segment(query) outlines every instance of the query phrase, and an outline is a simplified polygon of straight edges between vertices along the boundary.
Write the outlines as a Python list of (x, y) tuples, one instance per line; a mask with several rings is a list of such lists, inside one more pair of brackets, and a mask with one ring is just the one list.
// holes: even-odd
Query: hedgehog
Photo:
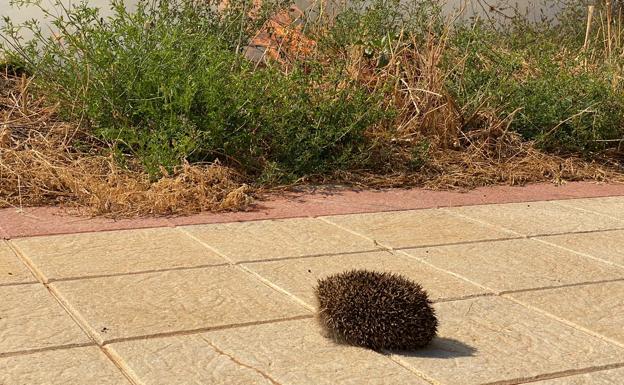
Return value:
[(438, 321), (427, 294), (420, 285), (400, 275), (386, 272), (378, 272), (363, 270), (353, 270), (329, 276), (319, 280), (315, 291), (318, 302), (317, 318), (325, 335), (339, 342), (372, 349), (377, 351), (388, 350), (412, 350), (427, 346), (435, 336), (437, 332)]

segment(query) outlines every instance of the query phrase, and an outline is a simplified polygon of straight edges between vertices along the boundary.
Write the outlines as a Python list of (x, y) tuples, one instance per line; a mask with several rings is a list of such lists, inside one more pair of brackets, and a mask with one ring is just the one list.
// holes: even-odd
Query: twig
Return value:
[[(545, 134), (542, 138), (545, 137), (549, 136), (554, 132), (561, 126), (571, 120), (586, 113), (594, 112), (589, 108), (591, 107), (587, 107), (581, 111), (567, 118), (560, 122), (554, 127)], [(541, 140), (543, 139), (539, 139), (538, 142)]]
[(588, 5), (588, 13), (586, 29), (585, 38), (583, 48), (584, 51), (588, 50), (587, 49), (591, 27), (595, 6), (594, 5), (590, 5), (589, 7)]
[(611, 59), (612, 53), (612, 34), (611, 30), (612, 18), (612, 11), (611, 2), (610, 0), (606, 0), (605, 3), (607, 10), (606, 8), (607, 24), (607, 41), (608, 53), (609, 59)]

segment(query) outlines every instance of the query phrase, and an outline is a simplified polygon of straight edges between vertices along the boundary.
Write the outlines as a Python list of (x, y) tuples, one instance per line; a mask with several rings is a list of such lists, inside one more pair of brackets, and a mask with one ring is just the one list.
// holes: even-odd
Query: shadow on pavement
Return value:
[(449, 338), (436, 337), (428, 347), (419, 350), (409, 351), (392, 351), (388, 353), (400, 356), (409, 357), (436, 358), (437, 359), (448, 359), (473, 356), (477, 349), (458, 340)]

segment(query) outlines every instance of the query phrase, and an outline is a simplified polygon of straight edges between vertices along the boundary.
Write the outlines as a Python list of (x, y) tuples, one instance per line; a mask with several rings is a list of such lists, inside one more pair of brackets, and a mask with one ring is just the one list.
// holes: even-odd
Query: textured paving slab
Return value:
[(563, 201), (558, 201), (557, 203), (564, 206), (572, 207), (599, 213), (605, 215), (617, 218), (624, 221), (624, 197), (604, 197), (602, 198), (576, 199)]
[[(0, 240), (0, 384), (129, 384), (122, 371), (136, 384), (400, 384), (435, 385), (506, 384), (534, 381), (545, 384), (621, 384), (624, 361), (624, 269), (621, 258), (624, 253), (624, 220), (618, 220), (624, 198), (571, 201), (364, 214), (302, 219), (194, 226), (10, 240), (19, 251), (19, 258)], [(423, 284), (435, 300), (441, 330), (432, 347), (418, 352), (383, 355), (368, 350), (338, 345), (322, 337), (312, 316), (314, 286), (318, 278), (355, 267), (399, 272)], [(373, 202), (363, 198), (356, 210), (408, 208), (421, 197), (408, 194), (414, 202), (384, 202), (385, 192)], [(51, 289), (63, 305), (40, 284), (27, 283), (33, 279), (22, 259), (40, 276), (52, 278)], [(334, 206), (329, 213), (348, 209), (348, 202), (315, 202)], [(89, 339), (78, 323), (104, 348), (109, 358)], [(306, 215), (306, 211), (292, 211), (292, 207), (278, 212), (287, 215)], [(380, 249), (382, 245), (403, 249), (391, 252)], [(538, 240), (521, 236), (539, 234)], [(45, 229), (55, 229), (50, 219)], [(565, 231), (581, 233), (555, 235)], [(487, 290), (507, 294), (496, 296)], [(433, 205), (435, 200), (417, 204)]]
[(203, 334), (204, 338), (224, 353), (235, 358), (239, 362), (264, 372), (278, 384), (300, 385), (367, 384), (373, 385), (382, 384), (404, 384), (423, 385), (428, 384), (424, 380), (380, 354), (364, 349), (338, 345), (322, 336), (313, 320), (284, 322), (211, 332)]
[(433, 346), (419, 352), (393, 355), (394, 358), (440, 383), (469, 385), (496, 382), (512, 383), (535, 378), (551, 373), (557, 373), (616, 363), (624, 361), (624, 349), (611, 344), (512, 302), (499, 297), (481, 297), (474, 299), (439, 303), (435, 306), (440, 321), (439, 339), (434, 340)]
[(185, 227), (186, 231), (200, 239), (232, 260), (237, 262), (245, 261), (328, 254), (374, 250), (375, 246), (372, 242), (320, 220), (308, 218), (300, 219), (248, 222)]
[(509, 294), (514, 298), (529, 305), (543, 310), (560, 318), (617, 341), (624, 346), (624, 281), (587, 285), (519, 293)]
[(136, 272), (184, 267), (224, 264), (228, 262), (192, 238), (173, 228), (146, 229), (65, 235), (16, 239), (11, 241), (37, 268), (49, 280)]
[(65, 302), (89, 325), (99, 342), (131, 337), (192, 330), (307, 315), (309, 311), (283, 294), (270, 288), (233, 265), (207, 268), (88, 279), (72, 281), (59, 281), (50, 285), (60, 293)]
[(534, 385), (620, 385), (624, 384), (624, 371), (623, 367), (618, 369), (606, 370), (571, 376), (554, 379), (539, 381), (530, 384)]
[(139, 384), (162, 385), (210, 384), (229, 385), (275, 385), (264, 374), (253, 368), (241, 364), (227, 355), (218, 352), (198, 334), (193, 334), (114, 343), (106, 347), (114, 355), (134, 381)]
[(36, 278), (32, 275), (28, 269), (19, 259), (5, 241), (0, 240), (0, 286), (5, 285), (23, 283), (36, 282)]
[(372, 239), (383, 245), (395, 248), (424, 246), (482, 240), (488, 240), (506, 238), (515, 236), (507, 232), (500, 231), (490, 226), (479, 224), (450, 214), (442, 210), (420, 210), (416, 211), (407, 211), (383, 213), (361, 214), (326, 217), (324, 219)]
[(194, 384), (279, 384), (283, 385), (358, 384), (407, 384), (422, 385), (429, 384), (384, 356), (368, 350), (336, 345), (331, 341), (321, 337), (313, 320), (283, 322), (251, 326), (208, 333), (122, 342), (108, 345), (112, 352), (123, 361), (134, 379), (140, 383), (159, 385)]
[(552, 234), (624, 228), (624, 222), (616, 219), (599, 214), (576, 209), (571, 207), (563, 206), (553, 202), (535, 202), (531, 203), (521, 203), (494, 205), (464, 207), (447, 209), (448, 211), (464, 215), (470, 218), (511, 230), (523, 235), (535, 235)]
[(459, 245), (443, 246), (431, 248), (413, 249), (403, 250), (408, 254), (424, 260), (442, 269), (453, 272), (469, 280), (498, 292), (565, 285), (578, 283), (610, 280), (624, 278), (624, 269), (598, 261), (530, 239), (519, 239), (504, 241)]
[(429, 294), (432, 300), (466, 297), (483, 294), (488, 291), (408, 257), (400, 255), (394, 255), (384, 251), (367, 253), (330, 256), (244, 264), (247, 268), (293, 295), (311, 307), (316, 307), (314, 291), (318, 279), (337, 273), (352, 269), (365, 269), (379, 271), (387, 271), (402, 274), (420, 283)]
[(624, 231), (617, 230), (613, 231), (598, 232), (579, 234), (567, 234), (554, 236), (540, 237), (540, 240), (578, 252), (624, 267)]
[(129, 385), (131, 384), (110, 360), (95, 346), (41, 352), (11, 357), (0, 357), (0, 384), (5, 385)]
[(33, 350), (60, 346), (91, 343), (86, 335), (51, 295), (43, 285), (37, 284), (28, 284), (26, 285), (6, 286), (0, 287), (0, 355), (13, 352)]

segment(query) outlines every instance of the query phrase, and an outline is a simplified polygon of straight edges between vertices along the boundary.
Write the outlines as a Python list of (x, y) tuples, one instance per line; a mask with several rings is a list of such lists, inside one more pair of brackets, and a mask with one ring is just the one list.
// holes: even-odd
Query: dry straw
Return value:
[(46, 104), (45, 100), (36, 98), (27, 91), (31, 79), (24, 77), (10, 77), (5, 73), (0, 80), (0, 207), (59, 204), (82, 208), (84, 213), (122, 217), (148, 215), (188, 214), (201, 211), (236, 210), (245, 208), (251, 201), (250, 190), (233, 170), (218, 164), (194, 165), (184, 164), (173, 172), (154, 183), (150, 182), (148, 175), (130, 160), (128, 167), (122, 167), (110, 156), (102, 155), (103, 151), (97, 152), (77, 148), (77, 142), (89, 143), (84, 147), (106, 149), (105, 145), (97, 142), (82, 131), (79, 124), (59, 121), (55, 114), (55, 107)]
[[(557, 183), (583, 180), (619, 182), (624, 180), (613, 154), (605, 154), (604, 158), (590, 161), (574, 156), (563, 157), (545, 153), (537, 149), (534, 143), (522, 139), (517, 133), (510, 130), (511, 121), (517, 111), (506, 116), (499, 111), (491, 111), (481, 106), (471, 116), (459, 106), (445, 88), (446, 73), (442, 70), (441, 60), (448, 47), (449, 29), (440, 36), (429, 34), (425, 44), (419, 44), (411, 38), (401, 34), (383, 71), (373, 71), (374, 63), (368, 63), (361, 56), (352, 58), (352, 73), (354, 77), (375, 87), (382, 84), (396, 84), (391, 97), (393, 105), (399, 112), (392, 128), (378, 127), (369, 134), (379, 142), (385, 141), (392, 144), (383, 148), (393, 154), (388, 158), (388, 166), (383, 172), (367, 170), (340, 174), (339, 178), (363, 186), (386, 187), (421, 186), (433, 189), (468, 189), (495, 184), (522, 185), (527, 183), (547, 181)], [(404, 167), (414, 155), (414, 148), (417, 143), (426, 143), (422, 166), (415, 170)], [(459, 68), (465, 64), (460, 59), (455, 67)], [(487, 105), (484, 100), (476, 104)]]
[[(471, 115), (458, 106), (445, 89), (446, 75), (440, 62), (446, 52), (449, 30), (441, 35), (431, 33), (423, 44), (403, 33), (393, 46), (386, 65), (380, 68), (357, 47), (348, 56), (348, 76), (374, 90), (385, 89), (388, 106), (398, 111), (394, 121), (372, 127), (368, 131), (376, 163), (368, 169), (337, 171), (332, 175), (310, 176), (298, 183), (339, 183), (370, 187), (395, 187), (418, 186), (434, 189), (466, 189), (495, 184), (517, 185), (547, 181), (558, 183), (579, 180), (620, 182), (624, 180), (612, 154), (605, 154), (603, 161), (589, 161), (573, 156), (561, 157), (539, 151), (532, 142), (525, 141), (509, 129), (514, 114), (503, 116), (500, 112), (479, 108)], [(55, 113), (56, 107), (29, 92), (31, 78), (10, 76), (5, 72), (0, 78), (0, 207), (58, 204), (82, 208), (86, 213), (119, 217), (188, 214), (201, 211), (238, 210), (249, 206), (252, 194), (280, 189), (273, 186), (248, 187), (249, 176), (239, 175), (234, 169), (218, 164), (183, 164), (156, 182), (151, 182), (148, 176), (132, 158), (127, 159), (124, 166), (110, 155), (106, 144), (93, 139), (79, 122), (62, 122)], [(586, 36), (590, 36), (591, 16), (588, 16)], [(415, 151), (420, 153), (421, 161), (414, 162)], [(456, 65), (460, 70), (464, 63), (460, 59)], [(488, 105), (485, 99), (476, 104)], [(393, 86), (388, 94), (388, 84)]]

